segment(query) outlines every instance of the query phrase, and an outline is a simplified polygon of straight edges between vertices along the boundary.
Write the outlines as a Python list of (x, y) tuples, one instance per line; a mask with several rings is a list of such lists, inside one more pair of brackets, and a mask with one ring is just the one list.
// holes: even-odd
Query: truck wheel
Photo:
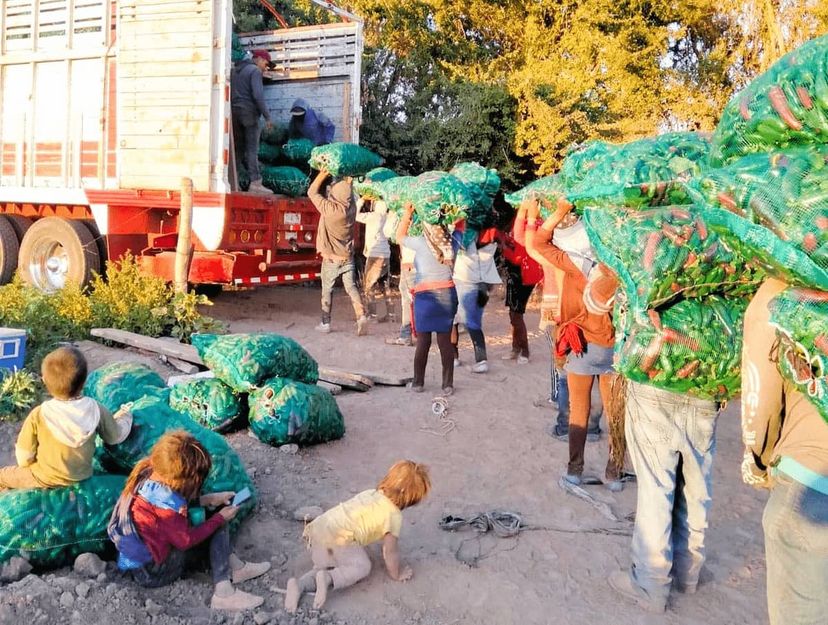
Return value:
[(16, 233), (10, 222), (0, 215), (0, 285), (6, 284), (11, 281), (17, 266), (17, 262), (19, 251), (19, 245)]
[(97, 245), (91, 232), (82, 222), (55, 217), (48, 217), (36, 221), (26, 233), (20, 246), (20, 261), (19, 266), (22, 277), (28, 282), (43, 291), (49, 292), (61, 289), (69, 282), (73, 282), (83, 287), (89, 283), (93, 274), (100, 271), (100, 257)]
[(101, 233), (97, 225), (96, 221), (92, 219), (82, 220), (81, 221), (91, 232), (95, 241), (100, 260), (100, 268), (99, 273), (104, 277), (106, 273), (106, 263), (108, 259), (108, 253), (106, 239)]
[(18, 242), (22, 241), (23, 237), (33, 222), (31, 218), (16, 215), (7, 214), (3, 216), (10, 224), (16, 234)]

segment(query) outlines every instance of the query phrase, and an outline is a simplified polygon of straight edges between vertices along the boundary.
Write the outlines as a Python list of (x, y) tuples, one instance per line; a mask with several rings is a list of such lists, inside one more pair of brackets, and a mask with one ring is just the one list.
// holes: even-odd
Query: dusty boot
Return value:
[(248, 193), (260, 195), (270, 195), (274, 193), (262, 184), (261, 180), (256, 181), (251, 181), (250, 185), (248, 189)]
[(271, 569), (271, 562), (263, 562), (259, 563), (245, 562), (242, 567), (232, 570), (232, 584), (238, 584), (253, 579), (265, 574)]
[(217, 585), (216, 590), (211, 600), (211, 609), (230, 611), (242, 611), (255, 609), (263, 604), (264, 600), (262, 597), (247, 593), (231, 587), (229, 594), (223, 594), (227, 591)]

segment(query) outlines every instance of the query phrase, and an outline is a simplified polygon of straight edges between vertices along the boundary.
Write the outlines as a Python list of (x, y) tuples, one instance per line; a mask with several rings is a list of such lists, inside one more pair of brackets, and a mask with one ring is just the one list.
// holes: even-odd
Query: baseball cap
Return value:
[(253, 58), (261, 58), (270, 63), (271, 59), (270, 55), (268, 51), (263, 49), (257, 49), (251, 52)]

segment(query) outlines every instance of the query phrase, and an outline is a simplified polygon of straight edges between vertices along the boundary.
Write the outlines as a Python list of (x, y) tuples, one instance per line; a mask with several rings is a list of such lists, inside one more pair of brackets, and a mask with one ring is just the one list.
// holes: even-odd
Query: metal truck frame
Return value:
[[(59, 288), (69, 280), (84, 284), (109, 261), (131, 252), (147, 271), (172, 281), (183, 177), (193, 180), (193, 240), (195, 248), (189, 279), (193, 284), (258, 285), (317, 279), (320, 263), (314, 248), (318, 214), (307, 198), (246, 194), (230, 188), (230, 96), (232, 0), (5, 0), (0, 3), (0, 284), (8, 282), (18, 268), (24, 279), (47, 291)], [(336, 140), (359, 142), (362, 21), (326, 2), (319, 2), (344, 18), (340, 23), (247, 34), (240, 38), (245, 45), (269, 49), (275, 68), (266, 74), (265, 95), (274, 121), (287, 121), (292, 100), (302, 96), (337, 124)]]

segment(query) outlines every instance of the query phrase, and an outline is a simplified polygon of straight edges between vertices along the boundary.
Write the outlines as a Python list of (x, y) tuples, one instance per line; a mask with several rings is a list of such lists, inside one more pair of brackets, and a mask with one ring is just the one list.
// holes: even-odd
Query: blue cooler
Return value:
[(0, 327), (0, 369), (5, 369), (18, 370), (23, 369), (24, 365), (26, 337), (26, 331), (18, 329)]

